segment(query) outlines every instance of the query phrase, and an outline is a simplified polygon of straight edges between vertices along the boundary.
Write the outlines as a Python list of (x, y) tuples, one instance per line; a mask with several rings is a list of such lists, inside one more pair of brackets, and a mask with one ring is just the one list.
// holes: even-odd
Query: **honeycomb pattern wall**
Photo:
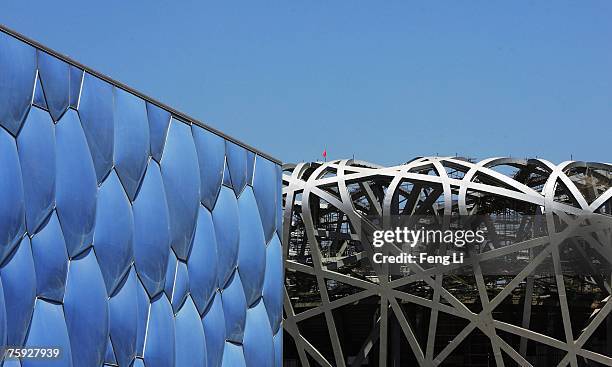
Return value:
[(7, 359), (3, 366), (129, 366), (142, 367), (197, 366), (281, 366), (282, 339), (283, 273), (281, 242), (281, 172), (278, 164), (193, 122), (181, 120), (172, 113), (51, 54), (2, 31), (0, 36), (0, 346), (55, 346), (62, 349), (59, 360)]

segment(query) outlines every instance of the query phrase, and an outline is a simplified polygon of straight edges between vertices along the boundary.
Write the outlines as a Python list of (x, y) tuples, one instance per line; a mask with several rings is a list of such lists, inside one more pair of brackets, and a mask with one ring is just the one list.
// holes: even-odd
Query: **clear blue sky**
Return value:
[(479, 158), (501, 155), (545, 157), (557, 163), (570, 158), (612, 162), (612, 1), (437, 1), (229, 1), (26, 1), (3, 0), (0, 4), (0, 22), (44, 44), (285, 161), (316, 160), (326, 146), (330, 158), (354, 157), (384, 164), (400, 163), (418, 155), (464, 155)]

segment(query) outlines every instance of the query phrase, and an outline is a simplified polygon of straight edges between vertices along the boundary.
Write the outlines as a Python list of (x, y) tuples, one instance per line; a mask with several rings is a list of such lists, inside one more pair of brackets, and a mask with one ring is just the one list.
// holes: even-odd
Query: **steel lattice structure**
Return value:
[[(479, 364), (476, 349), (487, 350), (479, 362), (483, 365), (612, 365), (612, 333), (609, 265), (612, 261), (609, 225), (612, 211), (612, 164), (569, 161), (557, 165), (542, 159), (493, 158), (475, 162), (461, 158), (418, 158), (400, 166), (382, 167), (362, 161), (348, 160), (285, 165), (283, 175), (283, 243), (285, 247), (285, 331), (295, 347), (285, 343), (285, 364), (309, 366), (411, 365), (432, 366), (438, 365)], [(404, 276), (391, 275), (389, 268), (371, 263), (372, 244), (360, 234), (378, 229), (393, 216), (413, 216), (423, 214), (442, 216), (485, 214), (514, 215), (516, 233), (530, 233), (505, 242), (501, 228), (488, 228), (497, 240), (483, 248), (471, 250), (465, 265), (469, 270), (468, 276), (455, 276), (453, 266), (433, 266), (428, 268), (412, 263)], [(589, 275), (572, 272), (571, 266), (579, 262), (604, 265), (604, 271), (594, 269)], [(503, 265), (508, 256), (523, 259), (524, 267), (503, 276)], [(483, 267), (493, 262), (502, 275), (490, 276), (483, 273)], [(533, 214), (544, 219), (544, 224), (528, 223)], [(569, 251), (566, 244), (568, 232), (576, 245)], [(549, 276), (539, 271), (546, 263), (549, 267)], [(352, 323), (368, 326), (367, 333)]]

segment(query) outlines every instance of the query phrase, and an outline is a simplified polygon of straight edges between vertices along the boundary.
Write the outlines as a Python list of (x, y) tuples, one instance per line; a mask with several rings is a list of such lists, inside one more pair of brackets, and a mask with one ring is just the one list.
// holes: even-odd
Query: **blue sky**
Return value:
[(287, 162), (318, 159), (325, 147), (331, 160), (350, 156), (383, 164), (399, 163), (421, 155), (461, 155), (479, 158), (491, 156), (543, 157), (558, 163), (569, 158), (612, 162), (612, 2), (608, 1), (469, 1), (410, 2), (406, 1), (138, 1), (25, 1), (3, 0), (0, 4), (1, 23)]

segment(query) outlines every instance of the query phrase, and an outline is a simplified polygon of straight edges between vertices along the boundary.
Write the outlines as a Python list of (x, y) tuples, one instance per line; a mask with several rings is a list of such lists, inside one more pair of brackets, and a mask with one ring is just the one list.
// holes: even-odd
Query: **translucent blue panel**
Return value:
[(7, 320), (7, 341), (8, 345), (20, 346), (24, 343), (33, 310), (36, 293), (36, 277), (34, 264), (29, 237), (25, 236), (16, 250), (8, 261), (0, 270), (0, 276), (2, 280)]
[(79, 106), (79, 114), (94, 164), (98, 182), (101, 182), (110, 170), (113, 164), (114, 124), (113, 91), (114, 87), (106, 82), (85, 72), (83, 80)]
[(70, 83), (69, 65), (63, 61), (46, 53), (38, 50), (38, 67), (40, 79), (42, 80), (43, 87), (49, 111), (54, 121), (58, 121), (69, 105)]
[(265, 278), (263, 292), (263, 298), (268, 314), (273, 333), (276, 333), (279, 329), (282, 321), (283, 303), (283, 285), (284, 281), (282, 248), (280, 241), (275, 234), (273, 238), (268, 245), (266, 251), (266, 265)]
[(233, 187), (230, 173), (228, 164), (226, 159), (223, 173), (223, 177), (222, 181), (223, 185), (227, 186), (227, 187), (231, 188)]
[(223, 309), (224, 311), (226, 330), (226, 339), (234, 342), (241, 343), (243, 337), (246, 313), (247, 306), (241, 279), (238, 272), (234, 272), (229, 284), (222, 292)]
[(7, 332), (6, 309), (4, 297), (4, 292), (2, 284), (2, 279), (0, 276), (0, 345), (6, 345), (7, 336)]
[(175, 357), (175, 326), (172, 309), (166, 297), (162, 295), (151, 304), (146, 340), (144, 360), (147, 367), (166, 367), (174, 365)]
[(68, 331), (72, 348), (73, 366), (78, 367), (98, 366), (103, 363), (106, 350), (106, 345), (109, 335), (109, 314), (105, 284), (93, 250), (91, 249), (78, 258), (70, 262), (64, 302), (64, 309)]
[(266, 245), (260, 218), (256, 201), (252, 191), (251, 187), (246, 187), (238, 200), (240, 232), (240, 245), (238, 267), (241, 276), (248, 306), (252, 304), (262, 295), (262, 288), (264, 280), (264, 275), (266, 263)]
[(280, 367), (284, 366), (283, 365), (283, 330), (279, 330), (274, 336), (273, 343), (274, 343), (275, 365), (275, 366)]
[(109, 306), (110, 316), (110, 336), (114, 344), (114, 352), (119, 366), (129, 366), (131, 362), (136, 356), (136, 348), (138, 324), (138, 281), (135, 271), (132, 269), (116, 294), (110, 298)]
[(282, 177), (282, 170), (280, 165), (276, 165), (277, 177), (277, 196), (276, 209), (277, 213), (276, 214), (276, 232), (278, 237), (282, 239), (283, 223), (282, 225), (283, 220), (282, 193), (282, 188), (283, 184)]
[(117, 365), (117, 361), (116, 360), (112, 342), (111, 343), (110, 337), (107, 342), (105, 356), (104, 360), (105, 364), (112, 364)]
[(19, 360), (17, 359), (6, 359), (4, 362), (3, 367), (21, 367), (21, 364)]
[(184, 262), (180, 261), (177, 264), (176, 277), (173, 290), (172, 295), (171, 301), (174, 312), (177, 312), (183, 303), (187, 296), (189, 288), (189, 278), (188, 273), (187, 266)]
[(225, 341), (225, 321), (222, 302), (220, 293), (215, 293), (213, 300), (209, 308), (202, 318), (202, 322), (206, 340), (207, 362), (207, 367), (215, 367), (220, 366), (222, 358)]
[(16, 135), (30, 107), (36, 73), (36, 52), (34, 48), (18, 40), (7, 34), (0, 32), (0, 124), (14, 135)]
[(146, 336), (147, 322), (149, 313), (150, 305), (150, 301), (148, 296), (141, 282), (139, 280), (137, 283), (137, 299), (138, 305), (137, 312), (138, 310), (137, 321), (137, 335), (136, 350), (137, 356), (143, 357), (145, 334)]
[(131, 366), (134, 367), (145, 367), (144, 361), (139, 359), (136, 359), (133, 365)]
[(131, 205), (116, 174), (113, 169), (99, 189), (98, 196), (96, 223), (94, 234), (94, 246), (102, 274), (105, 282), (107, 293), (111, 294), (119, 281), (126, 274), (133, 259), (133, 233), (134, 223)]
[(34, 91), (33, 104), (34, 105), (46, 110), (48, 109), (41, 82), (39, 78), (40, 77), (37, 77), (35, 83)]
[(71, 107), (77, 109), (78, 105), (80, 94), (83, 77), (83, 71), (75, 66), (70, 66), (70, 86), (69, 103)]
[(197, 217), (200, 198), (200, 185), (198, 161), (197, 154), (190, 127), (178, 120), (172, 119), (169, 130), (165, 148), (161, 163), (161, 169), (167, 197), (170, 216), (170, 230), (172, 247), (179, 259), (186, 260), (193, 238)]
[(196, 125), (192, 125), (192, 131), (197, 151), (200, 170), (201, 194), (201, 201), (210, 211), (213, 208), (219, 191), (223, 175), (225, 152), (225, 144), (224, 139), (219, 136)]
[(221, 288), (230, 276), (237, 263), (239, 240), (238, 210), (236, 197), (231, 189), (222, 186), (214, 209), (212, 214), (217, 242), (218, 270), (218, 283)]
[[(71, 346), (65, 321), (63, 309), (61, 304), (54, 304), (38, 299), (35, 305), (30, 328), (25, 346), (39, 347), (44, 346), (52, 346), (60, 348), (61, 352), (59, 358), (55, 359), (48, 359), (44, 361), (45, 367), (68, 367), (73, 366)], [(42, 361), (35, 359), (23, 359), (22, 367), (40, 367)], [(105, 346), (105, 342), (101, 344)], [(83, 346), (78, 347), (83, 349)]]
[(267, 159), (257, 156), (256, 159), (253, 186), (254, 193), (257, 201), (263, 225), (266, 242), (270, 240), (276, 228), (276, 220), (278, 200), (277, 193), (278, 179), (276, 169), (277, 165)]
[(149, 154), (149, 127), (145, 102), (141, 99), (119, 88), (115, 88), (115, 118), (116, 122), (115, 129), (115, 168), (128, 195), (133, 202), (140, 182), (146, 167)]
[(246, 321), (243, 344), (244, 355), (248, 366), (258, 367), (259, 366), (274, 366), (274, 352), (273, 337), (264, 303), (260, 301), (257, 305), (247, 310)]
[(234, 190), (237, 196), (240, 194), (247, 182), (247, 154), (244, 148), (236, 144), (226, 140), (226, 153), (228, 165), (230, 172)]
[(45, 226), (32, 238), (31, 243), (35, 268), (37, 285), (37, 296), (53, 300), (59, 302), (63, 300), (67, 274), (68, 262), (64, 238), (61, 229), (56, 213), (54, 212)]
[(26, 215), (26, 223), (29, 234), (33, 234), (52, 209), (55, 201), (55, 165), (56, 161), (54, 125), (48, 113), (38, 108), (33, 107), (30, 112), (17, 139), (17, 144), (23, 180)]
[(150, 149), (152, 157), (159, 162), (161, 160), (170, 121), (170, 113), (167, 111), (153, 104), (146, 102), (146, 106), (150, 133)]
[(252, 152), (247, 150), (247, 184), (252, 186), (254, 170), (255, 158), (255, 153)]
[(62, 228), (69, 256), (74, 256), (90, 245), (93, 239), (93, 234), (96, 212), (96, 193), (97, 189), (95, 172), (84, 134), (76, 111), (70, 110), (64, 114), (61, 120), (56, 126), (56, 150), (57, 154), (56, 175), (56, 203), (58, 215)]
[(168, 220), (168, 212), (163, 184), (159, 167), (155, 161), (150, 160), (137, 200), (133, 203), (134, 223), (134, 253), (136, 268), (139, 276), (150, 295), (155, 295), (163, 289), (164, 279), (170, 247)]
[(175, 344), (176, 350), (176, 359), (175, 366), (186, 367), (199, 367), (206, 366), (206, 345), (204, 332), (202, 324), (200, 320), (199, 314), (192, 300), (189, 296), (176, 317), (176, 340)]
[(236, 345), (226, 341), (225, 345), (222, 363), (222, 367), (239, 367), (246, 366), (245, 359), (241, 345)]
[(209, 211), (201, 205), (198, 218), (194, 240), (191, 253), (187, 263), (189, 274), (191, 295), (196, 306), (201, 313), (203, 312), (217, 286), (217, 246), (212, 217)]
[(164, 291), (168, 299), (171, 300), (175, 282), (177, 270), (178, 261), (175, 256), (174, 252), (170, 251), (168, 258), (168, 262), (166, 267), (166, 271), (164, 287)]
[(15, 141), (9, 133), (0, 128), (0, 227), (0, 264), (15, 246), (25, 231), (25, 222), (24, 195), (22, 183), (22, 176)]

